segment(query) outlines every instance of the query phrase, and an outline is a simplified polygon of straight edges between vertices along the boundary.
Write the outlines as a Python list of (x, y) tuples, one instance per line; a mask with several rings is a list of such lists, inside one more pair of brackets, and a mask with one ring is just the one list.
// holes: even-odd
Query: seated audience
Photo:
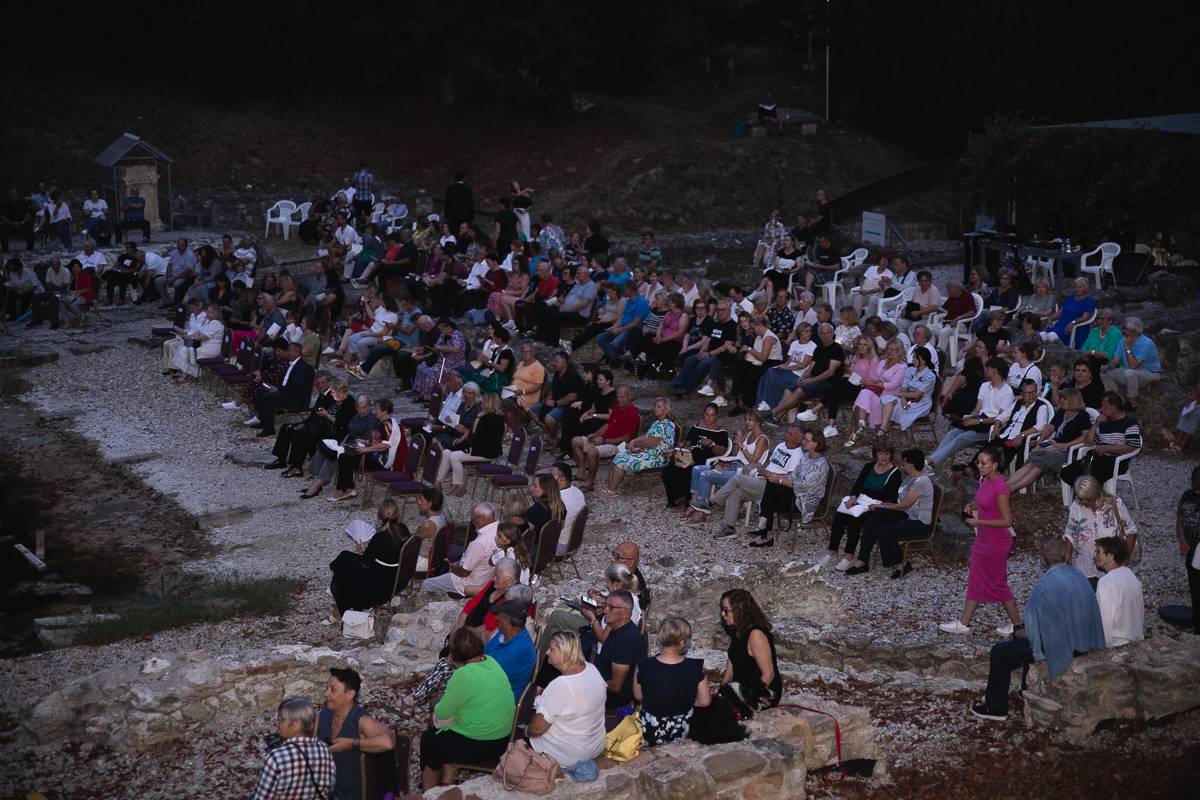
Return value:
[[(998, 450), (1001, 458), (1000, 471), (1006, 472), (1011, 464), (1019, 469), (1024, 463), (1025, 442), (1032, 437), (1035, 441), (1040, 431), (1050, 423), (1054, 412), (1052, 404), (1041, 396), (1039, 388), (1033, 380), (1025, 379), (1019, 387), (1017, 402), (1013, 405), (1009, 423), (997, 436)], [(965, 471), (975, 477), (970, 468)]]
[(1032, 484), (1044, 473), (1058, 474), (1065, 464), (1071, 448), (1083, 442), (1085, 436), (1092, 426), (1092, 420), (1084, 406), (1082, 396), (1078, 390), (1065, 389), (1060, 392), (1060, 405), (1049, 424), (1039, 431), (1037, 444), (1031, 451), (1027, 462), (1009, 478), (1009, 488), (1013, 493)]
[(1123, 536), (1099, 538), (1095, 543), (1094, 557), (1096, 566), (1104, 573), (1096, 588), (1096, 599), (1099, 605), (1106, 646), (1112, 648), (1144, 639), (1145, 609), (1141, 582), (1126, 564), (1130, 552)]
[(318, 716), (316, 737), (329, 746), (336, 768), (336, 785), (330, 797), (334, 800), (355, 800), (363, 794), (360, 766), (363, 754), (386, 753), (395, 749), (395, 740), (388, 728), (370, 716), (359, 703), (362, 682), (358, 673), (351, 668), (330, 668), (330, 677), (326, 682), (324, 693), (324, 705)]
[(757, 711), (777, 706), (781, 700), (783, 688), (771, 626), (762, 610), (749, 592), (744, 589), (733, 589), (723, 593), (720, 599), (720, 618), (723, 629), (730, 638), (727, 654), (727, 660), (721, 683), (720, 694), (732, 703), (743, 719), (750, 718)]
[(672, 460), (663, 467), (662, 478), (668, 509), (689, 500), (694, 467), (704, 466), (709, 459), (725, 455), (730, 450), (730, 434), (723, 429), (718, 420), (718, 409), (715, 404), (709, 403), (704, 406), (701, 419), (688, 428), (680, 443), (676, 446)]
[(881, 435), (888, 433), (890, 422), (895, 421), (901, 431), (907, 431), (917, 420), (928, 417), (932, 410), (933, 396), (936, 389), (937, 377), (931, 366), (930, 350), (918, 345), (909, 355), (910, 365), (906, 367), (904, 376), (898, 389), (892, 393), (886, 393), (880, 396), (881, 418), (879, 431)]
[[(1114, 476), (1116, 460), (1118, 456), (1129, 454), (1142, 447), (1142, 435), (1137, 420), (1125, 413), (1123, 397), (1114, 392), (1106, 392), (1100, 405), (1099, 414), (1084, 438), (1084, 444), (1091, 448), (1085, 456), (1063, 467), (1059, 478), (1068, 485), (1074, 485), (1075, 479), (1084, 474), (1090, 474), (1103, 483)], [(1129, 463), (1122, 463), (1122, 474), (1128, 471)]]
[[(744, 471), (739, 469), (710, 499), (724, 506), (723, 523), (715, 538), (729, 538), (737, 535), (736, 522), (743, 502), (761, 502), (770, 478), (773, 483), (783, 477), (792, 475), (805, 455), (803, 447), (805, 430), (798, 424), (792, 424), (787, 427), (784, 440), (772, 450), (765, 467), (754, 465)], [(696, 508), (702, 512), (704, 507)]]
[(289, 363), (282, 380), (277, 386), (272, 386), (258, 396), (255, 415), (261, 426), (259, 437), (272, 437), (276, 436), (275, 423), (275, 413), (278, 408), (291, 412), (308, 410), (316, 371), (302, 359), (302, 349), (299, 343), (289, 343), (286, 358)]
[(478, 763), (495, 761), (506, 751), (516, 710), (509, 678), (496, 660), (484, 653), (484, 644), (470, 628), (459, 628), (450, 635), (449, 659), (458, 665), (446, 685), (445, 693), (433, 709), (432, 726), (422, 734), (420, 744), (420, 764), (422, 772), (422, 787), (426, 790), (451, 782), (449, 763)]
[(853, 564), (845, 570), (846, 576), (864, 574), (870, 570), (870, 554), (875, 545), (879, 545), (881, 561), (885, 568), (895, 567), (889, 578), (902, 578), (912, 570), (911, 565), (902, 559), (901, 542), (907, 539), (921, 538), (927, 535), (933, 522), (935, 488), (930, 477), (924, 474), (925, 458), (921, 450), (913, 448), (902, 452), (900, 466), (903, 476), (897, 492), (897, 502), (873, 502), (867, 507), (873, 514), (863, 525), (857, 556)]
[(1046, 329), (1040, 334), (1044, 341), (1057, 341), (1070, 346), (1073, 340), (1077, 345), (1086, 342), (1089, 335), (1090, 319), (1097, 310), (1096, 302), (1089, 294), (1090, 283), (1086, 277), (1078, 277), (1073, 281), (1074, 293), (1065, 296), (1062, 306), (1046, 319)]
[(182, 329), (175, 327), (175, 336), (164, 341), (162, 346), (163, 374), (167, 375), (177, 371), (176, 360), (176, 353), (185, 346), (187, 341), (193, 341), (208, 320), (204, 304), (198, 299), (189, 302), (186, 320)]
[(1064, 559), (1085, 576), (1095, 586), (1100, 576), (1094, 557), (1095, 544), (1099, 539), (1117, 536), (1125, 540), (1127, 554), (1133, 554), (1139, 532), (1135, 521), (1122, 500), (1105, 492), (1102, 483), (1093, 476), (1085, 475), (1076, 479), (1073, 485), (1074, 498), (1069, 508), (1063, 536), (1064, 544)]
[(762, 428), (762, 416), (756, 411), (750, 411), (746, 415), (742, 430), (731, 441), (728, 451), (712, 466), (696, 463), (691, 472), (690, 501), (681, 515), (694, 525), (703, 522), (711, 512), (709, 497), (714, 486), (724, 486), (740, 472), (761, 464), (768, 452), (770, 443)]
[[(600, 460), (613, 458), (618, 452), (621, 445), (629, 443), (637, 435), (640, 422), (639, 414), (633, 403), (632, 390), (623, 384), (615, 390), (616, 404), (606, 414), (593, 416), (583, 422), (588, 423), (597, 416), (606, 416), (603, 426), (589, 435), (576, 436), (571, 441), (571, 447), (576, 463), (580, 466), (581, 490), (592, 491)], [(600, 370), (602, 376), (608, 370)]]
[[(603, 604), (603, 620), (606, 634), (602, 647), (593, 662), (606, 684), (605, 708), (616, 711), (619, 719), (632, 711), (634, 669), (638, 659), (645, 655), (642, 639), (637, 624), (631, 620), (635, 605), (635, 598), (629, 590), (619, 589), (609, 593)], [(591, 618), (594, 632), (597, 628), (596, 614), (585, 608), (584, 615)]]
[(1056, 407), (1060, 402), (1059, 392), (1064, 388), (1074, 388), (1081, 392), (1086, 408), (1100, 410), (1105, 392), (1103, 385), (1098, 377), (1099, 371), (1090, 360), (1081, 358), (1073, 364), (1070, 378), (1066, 377), (1063, 369), (1057, 365), (1052, 365), (1048, 382), (1050, 388), (1049, 399)]
[(1017, 626), (1011, 639), (993, 646), (990, 653), (990, 667), (984, 703), (973, 705), (971, 710), (976, 717), (998, 721), (1007, 720), (1011, 677), (1014, 669), (1045, 660), (1051, 677), (1066, 672), (1074, 655), (1105, 648), (1104, 631), (1099, 606), (1088, 582), (1079, 572), (1063, 562), (1061, 542), (1057, 539), (1047, 539), (1041, 543), (1040, 552), (1045, 573), (1034, 587), (1025, 607), (1022, 626)]
[(174, 367), (177, 373), (172, 377), (176, 383), (186, 382), (189, 378), (196, 379), (200, 377), (200, 368), (198, 362), (202, 359), (220, 357), (225, 327), (222, 322), (220, 308), (211, 304), (206, 310), (206, 320), (174, 353)]
[(670, 418), (671, 404), (667, 398), (661, 397), (655, 400), (653, 419), (645, 434), (633, 439), (621, 446), (614, 457), (607, 487), (600, 490), (600, 494), (607, 497), (615, 497), (625, 474), (660, 468), (666, 464), (668, 457), (675, 445), (677, 434), (677, 427)]
[(336, 781), (334, 758), (328, 746), (315, 736), (317, 715), (310, 701), (303, 697), (287, 697), (278, 705), (276, 719), (276, 734), (281, 742), (268, 750), (252, 795), (252, 800), (324, 800), (332, 795)]
[(587, 662), (582, 653), (578, 636), (574, 632), (562, 631), (550, 637), (546, 654), (547, 662), (559, 673), (535, 700), (535, 713), (526, 731), (532, 749), (554, 759), (566, 772), (571, 773), (582, 762), (590, 762), (605, 751), (605, 714), (607, 691), (606, 681), (596, 666)]
[(660, 651), (656, 656), (643, 658), (638, 661), (634, 676), (633, 693), (636, 700), (640, 702), (639, 718), (645, 747), (652, 747), (688, 737), (693, 707), (707, 707), (712, 702), (703, 660), (683, 657), (691, 641), (692, 631), (690, 624), (681, 617), (668, 616), (659, 625), (657, 635)]
[(1156, 343), (1144, 334), (1143, 322), (1138, 317), (1128, 316), (1123, 321), (1122, 330), (1124, 338), (1102, 379), (1106, 390), (1120, 392), (1126, 400), (1126, 410), (1136, 411), (1135, 403), (1140, 387), (1158, 381), (1163, 375)]
[(971, 412), (952, 422), (952, 426), (929, 457), (929, 463), (936, 468), (958, 451), (986, 441), (990, 438), (989, 434), (1000, 430), (1009, 418), (1015, 399), (1012, 388), (1005, 379), (1008, 369), (1008, 364), (997, 356), (986, 361), (984, 373), (986, 380), (979, 388), (975, 406)]
[(341, 615), (347, 610), (365, 611), (387, 603), (391, 600), (399, 563), (400, 547), (409, 537), (408, 529), (400, 520), (399, 509), (395, 501), (388, 499), (379, 506), (376, 532), (367, 543), (355, 542), (355, 551), (342, 551), (329, 566), (332, 574), (330, 589), (335, 608), (327, 621), (332, 624), (341, 624)]
[[(448, 474), (452, 482), (447, 492), (462, 497), (466, 492), (464, 467), (468, 464), (489, 462), (501, 457), (506, 427), (499, 394), (484, 394), (480, 412), (471, 424), (469, 434), (463, 434), (451, 444), (454, 449), (444, 452), (442, 464), (439, 469), (439, 481), (443, 481)], [(464, 388), (464, 397), (468, 391), (473, 384), (466, 384)]]
[(848, 448), (853, 448), (866, 438), (868, 431), (880, 433), (883, 416), (883, 397), (897, 397), (908, 371), (903, 344), (897, 339), (893, 339), (886, 346), (883, 358), (876, 361), (870, 375), (860, 379), (856, 386), (861, 386), (854, 401), (853, 411), (857, 421), (857, 428), (844, 444)]
[[(1191, 598), (1191, 607), (1195, 609), (1200, 608), (1200, 558), (1196, 555), (1200, 539), (1200, 464), (1191, 470), (1190, 485), (1181, 496), (1176, 507), (1176, 533), (1180, 555), (1182, 556)], [(1200, 614), (1193, 613), (1193, 633), (1200, 634)]]
[(337, 457), (337, 467), (335, 490), (329, 498), (329, 502), (337, 502), (357, 496), (355, 487), (356, 473), (392, 469), (397, 453), (405, 451), (405, 434), (400, 422), (393, 415), (393, 402), (388, 399), (375, 400), (374, 412), (381, 425), (379, 439), (354, 441), (354, 447), (347, 447)]
[[(373, 413), (373, 405), (367, 396), (359, 396), (355, 401), (355, 413), (346, 424), (345, 434), (337, 443), (345, 448), (350, 448), (358, 443), (374, 443), (379, 441), (383, 431), (383, 424), (377, 415)], [(301, 494), (302, 499), (309, 499), (320, 494), (325, 485), (333, 481), (336, 476), (339, 453), (327, 444), (325, 439), (317, 439), (308, 464), (308, 472), (314, 481)], [(293, 469), (287, 474), (294, 474)]]
[(1096, 313), (1096, 319), (1090, 330), (1086, 339), (1079, 348), (1081, 355), (1089, 360), (1093, 367), (1093, 373), (1099, 374), (1102, 368), (1108, 366), (1117, 355), (1123, 339), (1122, 331), (1113, 325), (1115, 315), (1111, 308), (1099, 308)]
[(759, 541), (749, 543), (751, 547), (772, 547), (775, 539), (773, 529), (776, 515), (785, 512), (799, 511), (799, 524), (809, 524), (825, 496), (830, 466), (824, 454), (827, 447), (825, 436), (819, 430), (808, 430), (803, 433), (802, 446), (804, 453), (790, 474), (765, 474), (767, 482), (760, 505), (760, 511), (765, 521), (763, 529), (752, 531), (750, 535), (759, 537)]
[(1167, 441), (1166, 450), (1176, 455), (1182, 455), (1200, 425), (1200, 381), (1194, 386), (1183, 407), (1179, 414), (1174, 430), (1163, 429), (1163, 438)]
[(464, 596), (475, 596), (492, 578), (495, 568), (490, 559), (497, 546), (496, 537), (498, 523), (494, 506), (487, 502), (477, 502), (471, 510), (471, 521), (478, 533), (467, 547), (460, 561), (452, 565), (449, 571), (442, 575), (426, 578), (421, 585), (421, 593), (434, 592), (453, 593)]
[(863, 465), (858, 476), (835, 513), (831, 524), (828, 553), (819, 560), (819, 566), (823, 566), (836, 557), (844, 534), (845, 542), (842, 559), (835, 565), (835, 570), (843, 572), (853, 566), (862, 527), (876, 512), (868, 510), (857, 514), (845, 512), (841, 508), (852, 509), (863, 504), (864, 500), (872, 500), (882, 503), (895, 503), (898, 499), (903, 473), (893, 462), (895, 449), (887, 443), (877, 443), (872, 448), (873, 460)]

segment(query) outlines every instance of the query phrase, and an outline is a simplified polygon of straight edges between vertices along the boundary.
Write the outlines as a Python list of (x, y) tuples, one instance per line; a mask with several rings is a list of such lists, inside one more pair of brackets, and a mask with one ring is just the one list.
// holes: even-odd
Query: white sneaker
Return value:
[(503, 327), (511, 333), (515, 334), (517, 331), (516, 322), (510, 319), (503, 323)]
[(823, 567), (827, 564), (832, 560), (832, 556), (827, 553), (819, 558), (816, 565), (819, 568)]
[(235, 410), (239, 408), (240, 404), (235, 401), (229, 401), (221, 403), (221, 407), (226, 410)]
[(843, 557), (834, 568), (837, 571), (844, 572), (850, 568), (855, 563), (852, 559)]
[(322, 355), (331, 355), (337, 352), (335, 348), (328, 346), (322, 350)]
[(565, 339), (560, 339), (559, 343), (560, 349), (567, 353), (569, 355), (571, 355), (573, 350), (572, 345), (570, 341)]
[(724, 407), (728, 405), (728, 401), (722, 396), (718, 395), (713, 399), (712, 403), (718, 407)]
[(832, 438), (838, 436), (839, 432), (836, 426), (830, 425), (823, 429), (823, 433), (826, 438)]
[(759, 403), (756, 407), (756, 410), (762, 412), (770, 412), (772, 409), (772, 407), (764, 401)]
[(795, 420), (803, 422), (811, 422), (817, 420), (817, 415), (813, 411), (805, 409), (805, 411), (796, 415)]
[(257, 416), (254, 416), (249, 419), (242, 422), (242, 424), (248, 427), (252, 427), (259, 426), (261, 423)]
[(967, 626), (963, 625), (960, 620), (956, 620), (948, 623), (943, 623), (938, 626), (941, 631), (953, 634), (969, 634), (972, 630)]
[(1007, 637), (1012, 635), (1014, 631), (1014, 627), (1011, 623), (996, 627), (995, 631), (998, 635)]
[(716, 393), (714, 388), (708, 384), (704, 384), (698, 391), (697, 389), (697, 394), (704, 396), (714, 396)]

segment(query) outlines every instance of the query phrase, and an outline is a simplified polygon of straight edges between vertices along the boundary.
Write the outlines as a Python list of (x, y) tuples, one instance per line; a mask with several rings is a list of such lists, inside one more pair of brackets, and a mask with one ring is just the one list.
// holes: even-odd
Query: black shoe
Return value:
[(749, 531), (748, 535), (753, 537), (762, 538), (766, 537), (769, 533), (769, 531), (765, 529), (759, 529), (757, 530)]
[(257, 437), (262, 438), (273, 437), (277, 436), (274, 430), (263, 429), (257, 433)]
[(1007, 713), (1001, 713), (992, 711), (985, 702), (980, 704), (975, 704), (971, 706), (971, 713), (976, 717), (983, 719), (994, 721), (1007, 721)]
[(851, 567), (842, 574), (849, 575), (858, 575), (867, 573), (869, 570), (868, 566), (862, 565), (864, 566)]
[(898, 579), (902, 578), (914, 570), (911, 563), (906, 563), (903, 567), (899, 567), (890, 574), (890, 579)]
[(286, 463), (278, 459), (266, 465), (264, 465), (264, 469), (271, 470), (283, 469), (287, 466)]
[(764, 539), (760, 541), (752, 542), (749, 545), (749, 547), (754, 548), (773, 547), (775, 542), (774, 537), (769, 539)]

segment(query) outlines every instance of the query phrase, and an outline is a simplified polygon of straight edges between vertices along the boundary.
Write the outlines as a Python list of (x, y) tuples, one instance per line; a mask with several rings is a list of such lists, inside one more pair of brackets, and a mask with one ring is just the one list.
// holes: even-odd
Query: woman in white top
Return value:
[(1122, 500), (1105, 492), (1101, 483), (1095, 476), (1083, 475), (1076, 480), (1074, 486), (1074, 499), (1069, 509), (1064, 531), (1064, 559), (1085, 575), (1095, 588), (1101, 574), (1094, 561), (1095, 541), (1101, 538), (1119, 536), (1125, 539), (1129, 552), (1133, 554), (1138, 535), (1137, 526)]
[(746, 413), (743, 430), (732, 438), (730, 450), (710, 467), (701, 463), (694, 466), (691, 478), (691, 503), (682, 513), (693, 524), (707, 523), (711, 509), (709, 499), (713, 486), (723, 486), (742, 470), (763, 463), (769, 449), (769, 440), (763, 431), (761, 413), (753, 410)]
[[(380, 343), (385, 336), (393, 331), (399, 321), (399, 309), (394, 299), (387, 293), (373, 300), (370, 307), (372, 318), (372, 324), (370, 329), (351, 334), (347, 342), (348, 357), (357, 362), (366, 359), (372, 347)], [(356, 377), (365, 378), (365, 373), (351, 371)]]
[(181, 372), (173, 377), (177, 383), (184, 383), (190, 376), (197, 379), (201, 373), (197, 361), (201, 359), (218, 357), (221, 352), (224, 330), (220, 309), (215, 305), (210, 305), (206, 312), (206, 320), (199, 330), (189, 336), (190, 340), (198, 343), (197, 347), (184, 346), (177, 349), (174, 356), (174, 366)]
[(861, 285), (851, 290), (851, 304), (857, 312), (861, 315), (864, 305), (871, 302), (892, 285), (895, 276), (890, 268), (891, 256), (886, 253), (882, 253), (877, 264), (869, 266), (863, 274)]
[(844, 307), (840, 313), (840, 324), (835, 327), (834, 340), (846, 350), (850, 351), (856, 340), (862, 333), (859, 323), (859, 314), (853, 307)]
[(63, 199), (60, 190), (52, 189), (50, 193), (50, 199), (43, 208), (44, 222), (48, 229), (50, 235), (58, 237), (64, 249), (69, 249), (71, 245), (71, 230), (70, 225), (72, 218), (68, 203)]
[(785, 362), (765, 371), (759, 381), (756, 393), (759, 402), (755, 410), (766, 412), (778, 405), (786, 392), (795, 389), (800, 380), (807, 377), (812, 367), (816, 344), (812, 339), (813, 326), (808, 323), (801, 323), (795, 330), (796, 337), (789, 345)]
[(442, 512), (444, 497), (441, 488), (435, 486), (425, 488), (416, 500), (418, 512), (423, 519), (413, 532), (413, 536), (421, 541), (420, 550), (417, 562), (416, 571), (420, 573), (428, 572), (429, 560), (434, 538), (439, 531), (447, 525), (446, 520)]
[(552, 757), (560, 766), (569, 768), (581, 762), (594, 759), (603, 753), (605, 745), (605, 716), (606, 684), (596, 667), (584, 660), (578, 634), (564, 630), (552, 636), (546, 655), (547, 660), (561, 674), (551, 681), (535, 702), (535, 713), (526, 730), (532, 750)]
[(766, 316), (756, 316), (750, 321), (755, 337), (753, 345), (738, 347), (743, 359), (735, 363), (734, 376), (734, 403), (728, 411), (729, 415), (741, 414), (750, 409), (754, 408), (759, 381), (767, 370), (783, 362), (782, 348), (779, 338), (770, 330)]
[(1007, 374), (1007, 383), (1012, 387), (1014, 391), (1019, 393), (1022, 382), (1027, 379), (1035, 381), (1040, 391), (1043, 381), (1040, 367), (1034, 362), (1038, 354), (1038, 345), (1032, 341), (1025, 341), (1013, 350), (1014, 362), (1010, 367)]
[(178, 370), (175, 359), (177, 352), (184, 346), (184, 339), (194, 339), (208, 319), (202, 301), (195, 299), (190, 302), (190, 313), (184, 326), (183, 333), (165, 341), (162, 346), (163, 364), (163, 375), (169, 374)]

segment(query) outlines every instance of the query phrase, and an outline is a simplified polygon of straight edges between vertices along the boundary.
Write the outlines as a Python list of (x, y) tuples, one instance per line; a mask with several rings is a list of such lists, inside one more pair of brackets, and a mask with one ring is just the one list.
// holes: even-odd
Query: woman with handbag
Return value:
[(670, 418), (671, 408), (670, 400), (664, 397), (660, 397), (655, 400), (653, 415), (654, 419), (644, 435), (628, 442), (623, 449), (614, 456), (610, 473), (608, 486), (599, 490), (599, 494), (609, 498), (616, 497), (618, 488), (626, 473), (636, 473), (651, 469), (661, 468), (667, 463), (668, 455), (673, 450), (677, 435), (677, 427)]
[(605, 750), (605, 717), (606, 683), (596, 667), (584, 660), (578, 634), (563, 630), (552, 637), (546, 655), (547, 660), (559, 673), (535, 701), (535, 713), (527, 728), (530, 747), (537, 753), (551, 756), (565, 771), (570, 772), (582, 762), (590, 762)]
[(728, 452), (718, 463), (711, 466), (701, 463), (693, 465), (690, 489), (691, 501), (684, 509), (682, 515), (689, 523), (698, 524), (706, 523), (711, 510), (709, 498), (714, 486), (719, 487), (730, 481), (739, 471), (758, 465), (765, 455), (770, 445), (769, 439), (763, 431), (761, 414), (757, 411), (748, 411), (745, 417), (743, 430), (735, 436)]
[(690, 499), (691, 478), (693, 469), (697, 466), (703, 466), (708, 459), (724, 455), (729, 451), (730, 435), (721, 426), (718, 420), (719, 409), (713, 402), (704, 406), (702, 419), (689, 427), (680, 446), (675, 448), (672, 461), (663, 467), (662, 480), (666, 496), (667, 507), (671, 508)]
[(1074, 497), (1068, 511), (1068, 517), (1064, 531), (1064, 559), (1087, 577), (1094, 590), (1100, 578), (1100, 572), (1094, 562), (1095, 543), (1097, 539), (1118, 536), (1126, 541), (1130, 555), (1129, 563), (1140, 560), (1140, 550), (1137, 546), (1139, 532), (1136, 523), (1121, 499), (1106, 493), (1100, 480), (1092, 475), (1082, 475), (1073, 483)]
[(895, 396), (903, 382), (907, 368), (903, 344), (899, 340), (894, 338), (886, 346), (883, 359), (875, 363), (870, 375), (859, 379), (860, 388), (853, 405), (853, 412), (857, 419), (857, 428), (844, 444), (848, 448), (854, 448), (867, 436), (868, 426), (879, 434), (883, 414), (882, 395)]

